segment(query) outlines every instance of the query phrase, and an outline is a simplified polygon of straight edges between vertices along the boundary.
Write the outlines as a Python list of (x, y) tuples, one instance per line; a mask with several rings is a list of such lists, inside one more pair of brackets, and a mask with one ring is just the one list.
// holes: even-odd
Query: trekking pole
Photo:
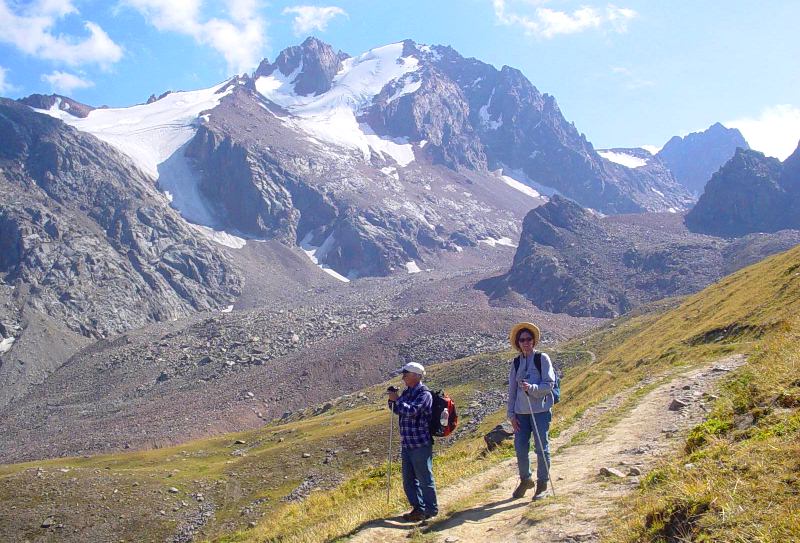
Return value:
[(390, 502), (391, 474), (392, 460), (392, 446), (394, 413), (393, 409), (394, 403), (392, 402), (390, 406), (389, 431), (389, 442), (387, 458), (388, 462), (387, 477), (387, 507)]
[(538, 430), (538, 426), (536, 422), (531, 403), (530, 398), (527, 392), (523, 391), (527, 400), (529, 407), (532, 422), (534, 427), (535, 439), (538, 443), (539, 449), (542, 453), (542, 456), (545, 460), (545, 466), (547, 474), (548, 479), (550, 483), (550, 487), (553, 497), (556, 497), (555, 492), (550, 470), (549, 462), (545, 454), (544, 448), (541, 442)]

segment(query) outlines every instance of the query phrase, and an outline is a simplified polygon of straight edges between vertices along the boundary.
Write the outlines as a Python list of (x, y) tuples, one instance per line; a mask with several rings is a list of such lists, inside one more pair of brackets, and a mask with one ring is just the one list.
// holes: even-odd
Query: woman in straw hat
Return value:
[[(512, 329), (509, 338), (512, 345), (519, 353), (511, 365), (509, 379), (507, 415), (514, 429), (515, 435), (514, 443), (520, 478), (520, 482), (513, 494), (514, 499), (523, 497), (528, 489), (536, 487), (534, 498), (540, 496), (547, 488), (550, 460), (548, 433), (552, 415), (551, 411), (554, 401), (553, 390), (556, 379), (552, 364), (547, 354), (540, 352), (540, 364), (541, 370), (537, 368), (535, 348), (540, 341), (540, 330), (536, 325), (526, 322), (516, 324)], [(537, 458), (537, 477), (534, 483), (530, 466), (529, 451), (532, 434)]]

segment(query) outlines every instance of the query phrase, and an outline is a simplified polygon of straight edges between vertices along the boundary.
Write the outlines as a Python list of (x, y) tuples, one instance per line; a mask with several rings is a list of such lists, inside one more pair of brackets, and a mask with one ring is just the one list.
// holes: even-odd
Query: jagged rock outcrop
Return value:
[(733, 156), (737, 148), (749, 149), (749, 146), (739, 130), (734, 128), (727, 128), (720, 123), (716, 123), (704, 131), (692, 133), (684, 137), (673, 136), (656, 155), (672, 172), (678, 181), (692, 193), (697, 196), (702, 194), (705, 186), (713, 174)]
[(279, 54), (274, 63), (269, 63), (266, 59), (261, 62), (254, 75), (255, 77), (271, 75), (275, 70), (288, 77), (294, 74), (294, 90), (300, 95), (317, 95), (328, 91), (335, 76), (342, 66), (342, 62), (350, 56), (340, 51), (335, 53), (331, 46), (313, 37), (309, 37), (299, 46), (293, 46), (284, 50)]
[(499, 300), (515, 292), (529, 299), (542, 309), (579, 316), (615, 317), (638, 305), (670, 296), (694, 293), (721, 277), (770, 254), (785, 250), (800, 242), (800, 230), (790, 230), (771, 235), (752, 235), (733, 243), (721, 238), (691, 233), (684, 226), (680, 215), (671, 213), (626, 215), (602, 217), (565, 198), (554, 196), (550, 202), (531, 211), (525, 219), (518, 249), (508, 274), (481, 282), (477, 286)]
[(39, 109), (48, 110), (55, 106), (60, 110), (68, 112), (72, 115), (81, 118), (85, 118), (95, 108), (91, 106), (78, 102), (68, 97), (55, 94), (47, 95), (37, 94), (33, 94), (19, 100), (20, 102), (33, 108)]
[(757, 151), (740, 149), (709, 181), (703, 194), (696, 205), (686, 216), (686, 224), (692, 231), (728, 237), (740, 236), (754, 232), (775, 232), (780, 230), (800, 228), (800, 167), (800, 147), (783, 164), (778, 160)]
[[(33, 322), (32, 312), (57, 323), (63, 333), (99, 339), (150, 322), (172, 319), (197, 311), (223, 307), (233, 302), (242, 287), (240, 274), (220, 250), (190, 228), (154, 187), (153, 183), (113, 148), (91, 136), (10, 100), (0, 100), (0, 191), (4, 196), (0, 206), (0, 282), (10, 289), (11, 317), (24, 324)], [(0, 406), (25, 389), (29, 376), (42, 377), (41, 367), (64, 360), (28, 360), (35, 349), (14, 349), (0, 355), (4, 361), (20, 363), (0, 365)], [(38, 333), (23, 326), (16, 339), (18, 345), (28, 332), (34, 336)]]

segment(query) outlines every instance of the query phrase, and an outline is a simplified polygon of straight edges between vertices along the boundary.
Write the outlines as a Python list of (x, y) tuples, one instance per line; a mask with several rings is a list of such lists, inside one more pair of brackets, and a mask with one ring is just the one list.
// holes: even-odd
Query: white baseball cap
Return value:
[(401, 369), (401, 371), (415, 373), (421, 376), (425, 376), (425, 371), (424, 367), (420, 364), (415, 362), (411, 362), (404, 365)]

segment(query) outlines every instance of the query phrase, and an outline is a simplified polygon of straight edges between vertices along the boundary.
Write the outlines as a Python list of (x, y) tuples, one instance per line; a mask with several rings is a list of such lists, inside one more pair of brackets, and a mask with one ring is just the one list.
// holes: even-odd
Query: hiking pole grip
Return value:
[(556, 496), (550, 470), (549, 462), (545, 454), (544, 447), (539, 435), (538, 428), (532, 408), (530, 398), (526, 391), (523, 391), (527, 400), (529, 406), (530, 414), (534, 429), (534, 438), (538, 444), (540, 450), (541, 450), (544, 461), (548, 479), (550, 484), (550, 488), (554, 498)]

